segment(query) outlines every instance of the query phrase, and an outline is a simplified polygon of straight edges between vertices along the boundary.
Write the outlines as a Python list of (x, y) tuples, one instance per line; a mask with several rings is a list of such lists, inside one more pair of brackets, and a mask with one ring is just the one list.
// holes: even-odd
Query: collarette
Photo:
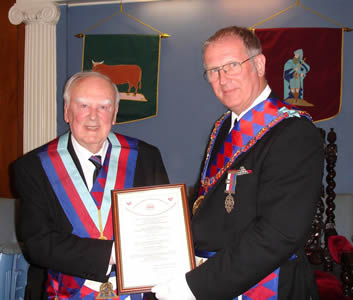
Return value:
[[(283, 120), (288, 118), (304, 116), (311, 120), (310, 115), (303, 111), (293, 110), (291, 105), (290, 105), (277, 99), (268, 98), (263, 101), (259, 101), (256, 106), (259, 106), (259, 113), (268, 113), (268, 117), (264, 120), (265, 122), (254, 127), (252, 132), (242, 132), (240, 125), (234, 129), (235, 135), (229, 133), (226, 138), (216, 157), (212, 158), (212, 163), (210, 165), (211, 153), (219, 132), (225, 121), (229, 119), (230, 110), (217, 120), (210, 136), (210, 140), (208, 145), (203, 169), (201, 175), (201, 188), (199, 192), (199, 203), (203, 200), (200, 197), (205, 195), (208, 191), (224, 174), (232, 165), (240, 154), (246, 152), (252, 147), (273, 127)], [(256, 124), (256, 121), (252, 119), (253, 112), (250, 108), (245, 115), (246, 119), (253, 124)], [(218, 163), (218, 155), (222, 155), (222, 167)], [(225, 148), (225, 143), (230, 146), (226, 152)], [(260, 105), (264, 102), (263, 106)]]
[[(239, 121), (248, 111), (260, 103), (266, 100), (269, 96), (271, 92), (271, 89), (268, 84), (267, 84), (263, 91), (260, 94), (254, 101), (251, 106), (240, 114), (238, 116), (236, 113), (232, 112), (231, 117), (231, 124), (234, 124), (234, 121), (237, 120)], [(232, 126), (230, 129), (231, 132), (232, 128)]]

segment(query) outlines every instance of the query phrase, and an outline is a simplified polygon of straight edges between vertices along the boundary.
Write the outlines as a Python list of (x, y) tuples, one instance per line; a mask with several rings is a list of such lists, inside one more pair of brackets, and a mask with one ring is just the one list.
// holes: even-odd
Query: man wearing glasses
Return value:
[(203, 46), (204, 74), (218, 99), (229, 109), (214, 125), (206, 151), (195, 195), (191, 202), (192, 216), (191, 226), (198, 267), (152, 288), (158, 299), (210, 299), (295, 300), (318, 299), (318, 293), (312, 271), (304, 252), (304, 247), (310, 230), (316, 202), (319, 197), (323, 170), (323, 152), (320, 134), (312, 123), (309, 115), (283, 102), (272, 92), (265, 79), (265, 60), (258, 38), (247, 28), (229, 27), (220, 30), (207, 40)]

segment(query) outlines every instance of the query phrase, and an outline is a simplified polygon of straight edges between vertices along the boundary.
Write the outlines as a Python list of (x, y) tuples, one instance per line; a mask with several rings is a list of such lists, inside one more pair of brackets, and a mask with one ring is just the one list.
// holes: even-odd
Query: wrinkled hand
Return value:
[(184, 274), (179, 276), (165, 282), (158, 284), (152, 288), (152, 292), (155, 293), (156, 298), (160, 300), (196, 300), (196, 299), (189, 287), (186, 281), (185, 275)]

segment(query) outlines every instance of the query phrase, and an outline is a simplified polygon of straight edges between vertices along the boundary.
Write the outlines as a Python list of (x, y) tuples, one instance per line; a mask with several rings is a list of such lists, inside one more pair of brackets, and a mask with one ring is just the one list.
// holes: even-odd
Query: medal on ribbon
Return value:
[(239, 170), (228, 170), (227, 174), (226, 185), (225, 193), (227, 193), (227, 195), (225, 199), (225, 208), (227, 212), (228, 213), (229, 213), (234, 209), (235, 201), (234, 197), (232, 196), (235, 194), (235, 190), (237, 182), (237, 176), (246, 175), (252, 173), (252, 171), (250, 170), (246, 170), (244, 166), (241, 166)]
[(230, 213), (234, 208), (235, 203), (234, 199), (233, 194), (235, 194), (236, 179), (237, 175), (236, 170), (229, 170), (227, 176), (226, 182), (226, 186), (225, 193), (227, 193), (227, 196), (226, 196), (224, 205), (227, 212), (228, 213)]

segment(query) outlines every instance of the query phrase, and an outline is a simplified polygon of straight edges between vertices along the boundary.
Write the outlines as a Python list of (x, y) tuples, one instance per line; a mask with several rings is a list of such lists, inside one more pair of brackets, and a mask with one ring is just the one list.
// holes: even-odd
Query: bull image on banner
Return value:
[(114, 84), (118, 85), (127, 84), (128, 88), (127, 92), (120, 92), (120, 97), (122, 100), (143, 101), (147, 101), (143, 94), (139, 94), (138, 92), (141, 88), (142, 70), (138, 65), (108, 65), (104, 64), (104, 61), (100, 62), (94, 62), (92, 59), (92, 70), (101, 73), (105, 75), (111, 79)]
[(120, 97), (119, 112), (117, 118), (117, 123), (123, 123), (146, 119), (156, 116), (158, 111), (158, 84), (160, 41), (160, 35), (85, 35), (84, 39), (83, 60), (82, 70), (92, 70), (103, 74), (110, 78), (117, 86), (120, 93)]
[(296, 106), (300, 109), (308, 112), (312, 117), (315, 122), (321, 121), (333, 118), (340, 112), (341, 106), (343, 43), (343, 28), (273, 28), (271, 29), (256, 29), (255, 33), (259, 38), (262, 44), (263, 52), (267, 59), (266, 66), (266, 76), (270, 86), (283, 99), (287, 102)]

